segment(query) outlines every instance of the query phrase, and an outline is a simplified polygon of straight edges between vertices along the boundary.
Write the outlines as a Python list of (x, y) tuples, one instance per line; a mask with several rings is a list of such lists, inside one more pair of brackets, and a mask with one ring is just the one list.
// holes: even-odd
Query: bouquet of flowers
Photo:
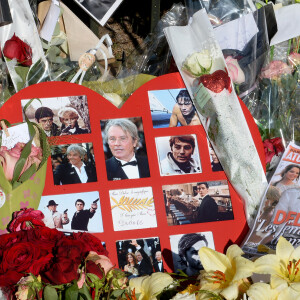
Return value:
[(125, 294), (130, 295), (130, 291), (123, 290), (127, 285), (127, 278), (121, 270), (113, 268), (113, 265), (107, 256), (108, 252), (104, 248), (100, 240), (88, 233), (81, 232), (66, 236), (60, 231), (46, 227), (43, 222), (44, 214), (40, 211), (26, 208), (13, 214), (13, 219), (8, 226), (9, 233), (0, 236), (0, 286), (8, 299), (77, 299), (81, 297), (85, 299), (116, 299), (117, 296), (126, 300)]
[(37, 208), (44, 188), (47, 164), (46, 164), (50, 151), (46, 136), (44, 132), (40, 127), (26, 119), (26, 122), (12, 127), (9, 122), (4, 120), (1, 121), (2, 130), (1, 134), (0, 161), (0, 178), (1, 182), (0, 193), (0, 202), (2, 221), (0, 225), (0, 234), (7, 232), (5, 227), (11, 218), (13, 212), (29, 206)]
[[(193, 21), (189, 26), (181, 27), (169, 27), (164, 30), (177, 65), (180, 69), (187, 88), (193, 100), (203, 126), (229, 180), (245, 202), (246, 215), (249, 225), (253, 220), (259, 203), (261, 199), (267, 183), (261, 163), (236, 95), (232, 87), (232, 85), (221, 50), (213, 35), (213, 31), (207, 15), (203, 9), (194, 15)], [(176, 43), (177, 40), (181, 40), (181, 44)]]

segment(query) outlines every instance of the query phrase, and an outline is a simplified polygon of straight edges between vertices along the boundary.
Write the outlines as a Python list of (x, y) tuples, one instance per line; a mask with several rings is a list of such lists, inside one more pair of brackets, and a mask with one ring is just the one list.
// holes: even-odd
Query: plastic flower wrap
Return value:
[[(237, 97), (233, 89), (230, 77), (221, 50), (213, 36), (213, 30), (211, 26), (206, 11), (202, 10), (194, 15), (193, 21), (189, 26), (181, 27), (170, 27), (164, 30), (166, 35), (176, 63), (181, 72), (183, 79), (190, 94), (193, 99), (202, 123), (229, 180), (245, 202), (246, 215), (249, 224), (251, 223), (256, 212), (257, 207), (264, 192), (267, 183), (261, 163)], [(193, 67), (196, 60), (197, 68)]]
[(268, 58), (261, 72), (258, 82), (258, 89), (252, 93), (249, 97), (253, 99), (248, 107), (253, 116), (256, 120), (263, 140), (269, 139), (280, 138), (283, 140), (283, 144), (286, 145), (291, 141), (300, 142), (300, 136), (299, 130), (300, 122), (300, 86), (299, 82), (300, 76), (300, 60), (299, 37), (280, 43), (271, 47)]

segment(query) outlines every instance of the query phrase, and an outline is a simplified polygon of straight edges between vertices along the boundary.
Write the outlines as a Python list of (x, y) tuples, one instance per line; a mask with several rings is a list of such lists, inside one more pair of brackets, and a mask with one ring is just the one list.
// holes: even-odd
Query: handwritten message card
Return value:
[(142, 188), (137, 188), (117, 190), (112, 190), (109, 192), (110, 196), (111, 209), (113, 220), (114, 230), (117, 231), (141, 229), (148, 228), (157, 227), (156, 214), (154, 204), (152, 188), (150, 187), (144, 187)]

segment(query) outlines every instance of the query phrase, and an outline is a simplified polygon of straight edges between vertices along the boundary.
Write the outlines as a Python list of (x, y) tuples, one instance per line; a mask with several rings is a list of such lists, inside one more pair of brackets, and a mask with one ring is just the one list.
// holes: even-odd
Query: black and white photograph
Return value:
[(174, 268), (174, 272), (178, 272), (178, 270), (182, 270), (184, 272), (189, 276), (198, 275), (203, 268), (199, 257), (198, 252), (202, 247), (208, 247), (212, 249), (215, 249), (213, 236), (212, 232), (196, 232), (198, 233), (193, 233), (174, 235), (170, 236), (170, 241), (172, 253)]
[(47, 227), (57, 229), (66, 232), (70, 232), (85, 231), (98, 233), (103, 231), (103, 227), (101, 209), (100, 205), (99, 192), (95, 191), (91, 192), (68, 194), (42, 196), (38, 209), (42, 211), (45, 217), (43, 221)]
[(108, 180), (113, 180), (134, 179), (150, 177), (150, 173), (146, 147), (142, 120), (139, 116), (135, 118), (125, 118), (105, 120), (100, 121), (103, 143), (107, 175)]
[[(35, 99), (30, 103), (25, 112), (29, 120), (38, 124), (44, 131), (48, 137), (57, 136), (75, 135), (82, 134), (86, 134), (91, 132), (90, 121), (87, 98), (84, 94), (79, 96), (60, 97), (50, 98), (43, 98)], [(21, 104), (23, 109), (30, 100), (21, 100)], [(25, 117), (23, 114), (23, 118), (25, 121)]]
[(186, 174), (201, 173), (202, 171), (199, 153), (197, 139), (195, 134), (189, 134), (191, 135), (171, 136), (157, 137), (155, 139), (159, 163), (161, 176), (178, 175)]
[(168, 225), (170, 226), (209, 222), (229, 220), (234, 219), (231, 199), (228, 184), (226, 180), (222, 180), (220, 181), (212, 181), (171, 185), (166, 185), (162, 186)]
[(164, 272), (164, 263), (162, 257), (160, 242), (158, 237), (151, 237), (153, 238), (136, 239), (126, 240), (122, 240), (116, 241), (116, 245), (119, 267), (124, 270), (129, 279), (141, 276), (150, 275), (155, 272)]
[(175, 127), (186, 126), (201, 125), (201, 123), (191, 99), (189, 94), (186, 89), (167, 89), (165, 90), (156, 90), (148, 91), (148, 96), (153, 126), (155, 128)]
[(102, 26), (104, 26), (109, 18), (111, 17), (114, 12), (122, 2), (124, 0), (73, 0)]
[(211, 167), (213, 172), (223, 171), (223, 168), (213, 148), (209, 140), (207, 140), (208, 144), (208, 148), (210, 157)]
[(53, 174), (54, 181), (54, 185), (61, 185), (83, 183), (97, 182), (97, 177), (95, 164), (93, 144), (91, 143), (81, 143), (79, 144), (72, 144), (56, 145), (51, 147), (51, 159)]

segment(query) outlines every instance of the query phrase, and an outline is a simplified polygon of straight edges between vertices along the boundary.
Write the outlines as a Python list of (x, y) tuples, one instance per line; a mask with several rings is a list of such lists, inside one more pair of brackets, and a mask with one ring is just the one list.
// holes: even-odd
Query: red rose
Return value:
[[(30, 269), (34, 262), (40, 258), (41, 258), (41, 253), (39, 247), (35, 247), (34, 243), (26, 242), (21, 242), (23, 243), (18, 243), (14, 245), (10, 248), (3, 251), (2, 260), (0, 266), (0, 276), (6, 275), (11, 272), (13, 278), (7, 279), (11, 281), (18, 277), (17, 273), (21, 275), (18, 279), (24, 276), (24, 272), (30, 272)], [(16, 284), (17, 282), (13, 283)]]
[(77, 233), (73, 233), (73, 238), (76, 240), (82, 241), (85, 245), (86, 249), (87, 252), (92, 251), (94, 251), (98, 253), (96, 254), (108, 256), (108, 252), (107, 251), (103, 246), (100, 240), (91, 234), (89, 233), (83, 232), (79, 232)]
[(284, 150), (284, 146), (283, 146), (281, 138), (280, 138), (276, 137), (278, 138), (268, 139), (264, 140), (263, 142), (265, 153), (266, 164), (270, 163), (274, 155), (280, 155)]
[(32, 242), (36, 242), (40, 245), (53, 248), (58, 241), (64, 238), (64, 234), (56, 229), (52, 229), (47, 227), (38, 227), (31, 230), (27, 231), (28, 240)]
[(60, 257), (53, 263), (55, 264), (48, 264), (48, 270), (43, 272), (41, 272), (42, 280), (48, 282), (52, 284), (62, 284), (69, 283), (73, 280), (75, 279), (77, 280), (79, 276), (78, 271), (78, 267), (80, 263), (76, 263), (72, 258)]
[(8, 287), (13, 286), (25, 275), (17, 272), (12, 270), (8, 270), (6, 273), (2, 274), (0, 274), (0, 287)]
[(32, 229), (32, 227), (42, 226), (46, 226), (42, 220), (44, 219), (44, 215), (41, 211), (30, 208), (28, 209), (26, 208), (19, 211), (13, 213), (13, 218), (8, 227), (9, 232), (15, 232), (15, 231)]
[(57, 242), (55, 249), (55, 257), (58, 258), (68, 258), (78, 262), (85, 258), (86, 251), (85, 250), (85, 245), (82, 241), (75, 240), (70, 237), (68, 237), (64, 236), (62, 239)]
[(4, 56), (10, 59), (16, 59), (18, 63), (19, 63), (23, 66), (28, 66), (28, 67), (32, 65), (32, 50), (30, 46), (26, 43), (24, 42), (14, 34), (12, 38), (11, 39), (6, 41), (4, 46), (3, 51)]
[(0, 256), (1, 258), (1, 253), (6, 249), (8, 249), (14, 245), (14, 244), (27, 241), (27, 239), (26, 232), (22, 231), (18, 231), (20, 232), (7, 233), (7, 234), (0, 235)]
[(35, 276), (39, 275), (42, 270), (46, 268), (46, 267), (49, 263), (53, 257), (53, 254), (48, 252), (47, 254), (41, 252), (41, 257), (33, 262), (29, 269), (29, 272), (35, 275)]

